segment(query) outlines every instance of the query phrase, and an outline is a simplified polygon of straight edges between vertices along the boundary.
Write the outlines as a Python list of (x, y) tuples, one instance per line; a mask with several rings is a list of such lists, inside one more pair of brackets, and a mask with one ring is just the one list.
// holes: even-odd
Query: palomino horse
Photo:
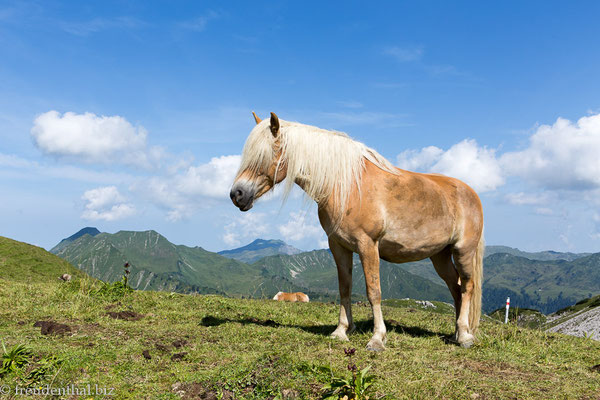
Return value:
[(355, 329), (352, 318), (351, 305), (352, 253), (359, 253), (365, 276), (367, 295), (371, 305), (374, 319), (374, 334), (366, 347), (370, 350), (379, 351), (385, 349), (386, 331), (381, 309), (379, 259), (400, 263), (430, 258), (437, 272), (446, 283), (454, 299), (456, 312), (455, 340), (464, 347), (472, 346), (479, 322), (481, 310), (482, 261), (484, 248), (482, 207), (478, 195), (462, 181), (441, 175), (415, 173), (396, 168), (375, 151), (341, 133), (281, 120), (272, 112), (270, 120), (262, 121), (254, 114), (257, 124), (251, 132), (244, 146), (240, 168), (230, 193), (233, 203), (243, 212), (253, 207), (253, 202), (286, 178), (287, 194), (295, 182), (317, 203), (319, 220), (328, 237), (329, 245), (337, 266), (341, 303), (339, 323), (332, 336), (347, 341), (347, 334)]
[(311, 300), (309, 300), (309, 296), (301, 292), (288, 293), (279, 291), (274, 297), (273, 300), (281, 301), (296, 302), (302, 302), (307, 303)]

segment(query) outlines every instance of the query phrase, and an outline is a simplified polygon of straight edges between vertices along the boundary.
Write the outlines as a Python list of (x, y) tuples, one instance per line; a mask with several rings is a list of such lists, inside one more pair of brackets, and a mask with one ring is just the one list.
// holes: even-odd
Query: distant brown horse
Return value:
[(287, 194), (295, 182), (317, 203), (320, 223), (327, 234), (330, 248), (337, 265), (341, 305), (339, 323), (332, 336), (347, 341), (347, 334), (355, 329), (352, 319), (351, 306), (352, 252), (358, 253), (361, 260), (374, 320), (374, 334), (366, 348), (377, 351), (385, 349), (386, 331), (381, 309), (379, 259), (400, 263), (430, 258), (437, 272), (446, 283), (454, 299), (456, 312), (455, 340), (465, 347), (471, 346), (479, 323), (481, 306), (482, 261), (484, 248), (482, 207), (479, 197), (469, 186), (459, 180), (441, 175), (416, 173), (398, 169), (375, 151), (341, 133), (281, 120), (272, 112), (270, 120), (262, 121), (254, 114), (257, 124), (250, 134), (244, 146), (241, 165), (230, 193), (233, 203), (243, 212), (253, 207), (253, 202), (286, 178)]
[(301, 292), (289, 293), (279, 291), (274, 297), (273, 300), (281, 301), (296, 302), (301, 302), (308, 303), (309, 301), (309, 297), (305, 294)]

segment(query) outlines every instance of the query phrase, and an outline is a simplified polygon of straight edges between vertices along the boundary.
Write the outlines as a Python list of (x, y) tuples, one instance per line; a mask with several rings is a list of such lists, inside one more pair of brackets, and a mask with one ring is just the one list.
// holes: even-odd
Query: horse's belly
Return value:
[(447, 239), (429, 240), (414, 241), (404, 240), (397, 240), (382, 238), (379, 243), (379, 256), (386, 261), (396, 263), (401, 263), (422, 260), (440, 252), (442, 250), (449, 244)]

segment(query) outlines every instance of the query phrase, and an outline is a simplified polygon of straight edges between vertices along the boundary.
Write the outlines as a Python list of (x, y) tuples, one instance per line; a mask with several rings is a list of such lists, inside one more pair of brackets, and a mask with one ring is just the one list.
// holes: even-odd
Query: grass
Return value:
[[(576, 398), (597, 399), (600, 392), (600, 375), (590, 368), (600, 363), (600, 342), (485, 321), (481, 324), (479, 343), (469, 350), (448, 343), (447, 339), (454, 329), (453, 311), (435, 312), (400, 301), (384, 307), (388, 336), (387, 350), (377, 354), (365, 350), (372, 327), (368, 305), (355, 306), (353, 311), (358, 328), (348, 343), (328, 339), (337, 321), (338, 307), (332, 304), (314, 303), (302, 304), (156, 292), (132, 292), (117, 300), (95, 295), (100, 283), (78, 276), (68, 283), (55, 281), (29, 283), (0, 279), (0, 337), (8, 350), (24, 345), (31, 353), (29, 363), (0, 377), (0, 382), (13, 390), (17, 386), (64, 388), (68, 386), (114, 389), (115, 399), (238, 398), (243, 399), (290, 398), (320, 399), (335, 376), (346, 379), (351, 377), (344, 349), (357, 348), (352, 360), (360, 370), (367, 367), (374, 378), (368, 392), (371, 399), (435, 398), (450, 399)], [(68, 325), (72, 330), (63, 335), (42, 335), (34, 323), (41, 319)], [(129, 320), (115, 319), (108, 314), (121, 311), (141, 314), (141, 318)], [(33, 395), (29, 398), (48, 398), (53, 396)], [(92, 393), (88, 398), (106, 398)]]

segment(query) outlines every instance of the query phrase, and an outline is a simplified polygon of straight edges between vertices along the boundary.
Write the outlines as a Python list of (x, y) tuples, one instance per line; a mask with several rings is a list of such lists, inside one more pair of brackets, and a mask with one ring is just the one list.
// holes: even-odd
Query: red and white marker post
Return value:
[(506, 324), (508, 321), (509, 310), (510, 304), (510, 297), (507, 297), (506, 306), (505, 320), (504, 323)]

